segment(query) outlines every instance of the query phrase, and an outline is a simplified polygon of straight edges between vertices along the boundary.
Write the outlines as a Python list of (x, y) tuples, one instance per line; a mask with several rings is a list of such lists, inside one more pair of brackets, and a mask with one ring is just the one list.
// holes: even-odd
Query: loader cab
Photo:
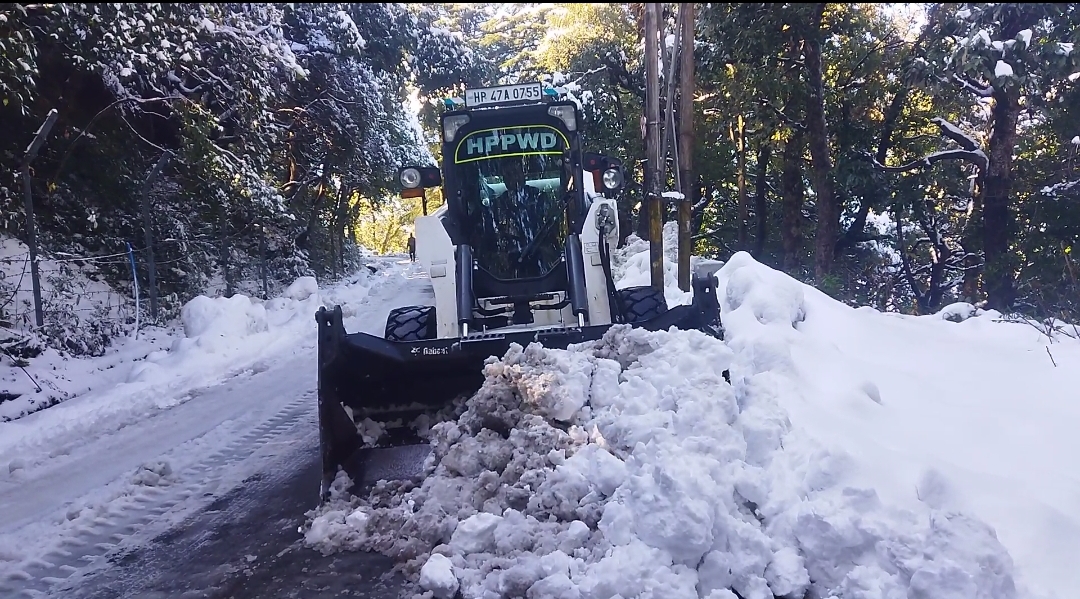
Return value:
[(559, 265), (566, 236), (574, 223), (573, 207), (579, 194), (580, 168), (575, 170), (573, 156), (578, 150), (576, 133), (525, 113), (517, 119), (477, 118), (474, 110), (472, 126), (458, 134), (444, 149), (445, 188), (449, 193), (449, 209), (459, 227), (458, 238), (471, 247), (478, 267), (496, 280), (519, 281), (544, 277)]
[[(542, 97), (539, 91), (534, 96), (489, 103), (467, 99), (467, 108), (454, 107), (441, 115), (442, 168), (411, 169), (418, 174), (417, 188), (441, 185), (446, 206), (435, 218), (448, 237), (445, 241), (432, 241), (441, 235), (424, 236), (425, 245), (437, 244), (441, 249), (432, 251), (432, 279), (442, 276), (441, 257), (452, 249), (456, 275), (453, 285), (457, 299), (457, 319), (465, 330), (549, 322), (554, 318), (567, 324), (587, 310), (580, 235), (589, 213), (591, 193), (599, 187), (613, 193), (621, 187), (624, 172), (619, 161), (582, 150), (579, 127), (582, 118), (574, 102)], [(605, 169), (618, 173), (616, 185), (601, 185)], [(440, 318), (440, 335), (449, 334)], [(436, 284), (437, 297), (442, 284)], [(534, 322), (534, 315), (544, 315)], [(518, 89), (528, 86), (505, 86)]]

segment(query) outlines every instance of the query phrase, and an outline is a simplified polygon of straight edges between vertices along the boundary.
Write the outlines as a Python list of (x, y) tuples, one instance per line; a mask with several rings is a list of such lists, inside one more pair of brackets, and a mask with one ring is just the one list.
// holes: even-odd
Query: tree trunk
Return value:
[(782, 221), (781, 238), (783, 254), (782, 269), (789, 274), (794, 274), (799, 267), (799, 255), (802, 238), (801, 228), (802, 212), (805, 191), (802, 176), (803, 135), (797, 130), (791, 136), (785, 145), (782, 157), (781, 188), (782, 198)]
[(963, 265), (965, 269), (962, 286), (962, 297), (969, 303), (977, 303), (979, 299), (981, 268), (979, 262), (978, 255), (982, 248), (981, 236), (982, 210), (982, 195), (982, 177), (976, 181), (978, 188), (969, 202), (965, 225), (961, 237), (961, 246), (965, 253), (963, 260)]
[(645, 65), (647, 86), (646, 119), (648, 169), (651, 174), (645, 200), (650, 204), (649, 215), (650, 271), (651, 287), (662, 292), (664, 281), (662, 236), (663, 212), (660, 193), (664, 171), (661, 165), (664, 150), (660, 147), (659, 66), (654, 58), (658, 55), (658, 38), (661, 7), (659, 3), (646, 3)]
[(983, 187), (983, 217), (982, 221), (983, 247), (985, 258), (984, 285), (989, 309), (1006, 310), (1012, 307), (1015, 297), (1013, 274), (1014, 263), (1009, 246), (1014, 223), (1009, 204), (1012, 181), (1011, 163), (1017, 137), (1017, 123), (1021, 109), (1018, 92), (1009, 88), (995, 90), (993, 97), (992, 121), (993, 125), (989, 143), (989, 163)]
[(767, 239), (768, 227), (768, 201), (767, 194), (768, 186), (767, 175), (768, 165), (771, 158), (771, 147), (764, 141), (759, 143), (757, 154), (757, 160), (755, 176), (755, 208), (756, 228), (755, 241), (753, 253), (754, 257), (760, 261), (763, 256)]
[(337, 205), (335, 209), (335, 226), (331, 236), (336, 245), (336, 251), (332, 258), (334, 265), (334, 277), (338, 276), (339, 272), (343, 274), (345, 269), (344, 262), (345, 228), (347, 220), (347, 199), (348, 195), (344, 186), (341, 186), (337, 200)]
[(678, 204), (678, 242), (679, 286), (684, 291), (691, 291), (691, 274), (689, 268), (693, 245), (690, 220), (693, 206), (696, 201), (693, 190), (696, 186), (692, 179), (693, 171), (694, 121), (693, 98), (695, 89), (694, 78), (694, 60), (695, 4), (685, 3), (679, 7), (679, 24), (682, 32), (680, 53), (679, 84), (680, 92), (678, 108), (679, 125), (678, 130), (678, 163), (676, 167), (683, 197)]
[(312, 203), (304, 231), (297, 238), (297, 245), (302, 249), (306, 250), (310, 248), (310, 237), (317, 220), (318, 212), (321, 206), (322, 200), (325, 195), (326, 186), (329, 180), (328, 165), (328, 161), (325, 161), (322, 166), (322, 173), (319, 180), (319, 185), (318, 192)]
[(833, 182), (828, 130), (825, 118), (824, 89), (821, 49), (821, 23), (826, 4), (821, 3), (814, 5), (814, 26), (804, 43), (804, 53), (809, 85), (809, 94), (806, 110), (806, 123), (812, 164), (811, 175), (815, 193), (818, 219), (815, 240), (815, 278), (820, 282), (832, 272), (839, 226), (840, 208), (837, 201)]

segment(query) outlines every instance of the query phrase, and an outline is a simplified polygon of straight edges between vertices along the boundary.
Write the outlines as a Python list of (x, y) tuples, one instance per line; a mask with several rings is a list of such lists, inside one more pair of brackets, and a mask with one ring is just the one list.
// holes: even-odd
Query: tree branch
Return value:
[(938, 152), (903, 165), (890, 167), (879, 163), (870, 153), (864, 153), (872, 162), (875, 166), (887, 172), (907, 172), (931, 166), (935, 163), (943, 160), (954, 159), (964, 160), (975, 165), (984, 170), (987, 165), (987, 157), (980, 151), (970, 151), (957, 149)]
[(779, 108), (775, 106), (766, 98), (760, 98), (759, 102), (762, 107), (770, 109), (787, 125), (800, 130), (805, 131), (806, 128), (804, 124), (791, 118), (783, 111)]
[(176, 100), (187, 100), (183, 98), (171, 97), (163, 97), (144, 99), (132, 97), (127, 97), (116, 100), (96, 113), (82, 129), (76, 137), (71, 143), (59, 163), (55, 174), (52, 179), (55, 182), (58, 178), (67, 160), (76, 144), (90, 129), (97, 119), (109, 110), (123, 103), (130, 102), (134, 102), (138, 104), (143, 104), (157, 102), (166, 102)]
[[(993, 95), (994, 89), (991, 85), (981, 86), (976, 84), (956, 73), (952, 73), (953, 80), (961, 84), (961, 87), (983, 98), (991, 98)], [(947, 81), (938, 77), (942, 82), (947, 83)]]
[(940, 117), (935, 117), (930, 121), (939, 127), (942, 135), (955, 141), (965, 150), (972, 152), (976, 151), (980, 148), (978, 142), (964, 132), (958, 127)]

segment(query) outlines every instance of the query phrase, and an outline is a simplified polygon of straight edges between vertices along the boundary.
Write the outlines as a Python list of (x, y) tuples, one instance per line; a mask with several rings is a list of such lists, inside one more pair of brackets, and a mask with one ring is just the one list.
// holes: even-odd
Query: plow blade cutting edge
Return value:
[[(318, 326), (318, 412), (323, 480), (321, 494), (323, 501), (328, 498), (330, 486), (340, 467), (356, 484), (363, 480), (365, 452), (371, 448), (364, 442), (356, 424), (366, 418), (379, 422), (398, 420), (407, 423), (421, 414), (435, 412), (452, 404), (458, 397), (475, 393), (484, 382), (483, 367), (489, 356), (502, 357), (514, 342), (524, 347), (535, 341), (548, 348), (565, 349), (568, 345), (600, 339), (612, 324), (590, 326), (501, 332), (497, 330), (462, 337), (406, 342), (389, 341), (375, 335), (345, 332), (340, 305), (330, 310), (321, 307), (315, 316)], [(692, 304), (676, 306), (647, 321), (635, 322), (633, 326), (649, 330), (694, 329), (715, 335), (720, 334), (719, 306), (716, 296), (716, 279), (711, 275), (693, 279), (694, 294)]]

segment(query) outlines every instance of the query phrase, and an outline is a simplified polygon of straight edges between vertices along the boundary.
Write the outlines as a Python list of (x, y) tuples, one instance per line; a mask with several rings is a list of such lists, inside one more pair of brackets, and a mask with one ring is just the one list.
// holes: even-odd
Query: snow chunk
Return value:
[(163, 486), (169, 483), (172, 470), (170, 464), (166, 461), (156, 461), (147, 463), (142, 465), (131, 478), (131, 482), (136, 485), (151, 487)]
[(1030, 46), (1030, 42), (1032, 37), (1032, 29), (1025, 29), (1019, 32), (1018, 32), (1015, 38), (1019, 41), (1023, 42), (1025, 46)]
[(503, 520), (502, 516), (486, 513), (478, 513), (459, 523), (450, 540), (450, 546), (466, 553), (478, 553), (487, 551), (494, 547), (496, 528)]
[(810, 578), (804, 564), (804, 559), (794, 547), (783, 547), (774, 553), (770, 563), (766, 568), (764, 577), (773, 595), (780, 597), (803, 597), (810, 584)]
[(319, 289), (316, 278), (311, 276), (304, 276), (297, 279), (283, 292), (282, 296), (286, 298), (298, 301), (303, 301), (318, 293)]
[(432, 592), (436, 599), (451, 599), (456, 594), (459, 587), (459, 582), (454, 574), (452, 561), (442, 554), (432, 553), (420, 571), (419, 583), (422, 588)]
[(1071, 141), (1071, 144), (1076, 145), (1080, 145), (1080, 135), (1076, 136), (1074, 136)]
[(681, 192), (675, 191), (666, 191), (662, 193), (662, 197), (669, 199), (680, 200), (684, 199), (686, 197)]
[(1014, 73), (1013, 69), (1010, 64), (1002, 60), (998, 60), (995, 67), (995, 77), (999, 78), (1006, 77), (1012, 77)]
[(191, 338), (210, 336), (241, 338), (268, 330), (267, 317), (264, 305), (253, 301), (245, 295), (238, 294), (228, 298), (223, 297), (211, 298), (201, 295), (194, 298), (185, 304), (181, 310), (181, 315), (185, 336)]
[(1074, 47), (1074, 43), (1070, 42), (1057, 42), (1056, 54), (1060, 55), (1069, 56), (1073, 51)]
[(943, 320), (954, 322), (960, 322), (979, 315), (983, 312), (968, 302), (955, 302), (944, 307), (936, 314)]

